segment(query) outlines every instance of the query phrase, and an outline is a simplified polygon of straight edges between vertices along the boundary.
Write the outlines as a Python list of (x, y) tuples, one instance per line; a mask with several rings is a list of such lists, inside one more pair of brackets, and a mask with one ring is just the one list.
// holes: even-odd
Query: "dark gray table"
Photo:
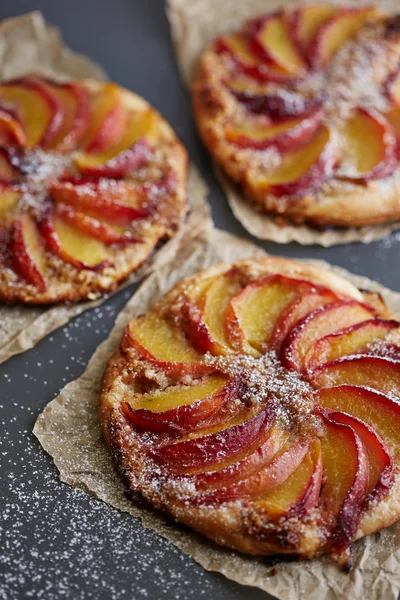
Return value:
[[(216, 574), (208, 573), (155, 533), (143, 529), (139, 522), (104, 505), (85, 494), (59, 483), (51, 460), (40, 448), (30, 432), (37, 415), (67, 382), (79, 376), (99, 343), (108, 335), (117, 314), (136, 287), (115, 296), (100, 308), (85, 313), (41, 342), (31, 351), (10, 360), (0, 367), (1, 413), (0, 448), (1, 485), (0, 490), (0, 600), (45, 599), (152, 599), (243, 598), (257, 600), (269, 598), (263, 592), (237, 585)], [(36, 9), (42, 10), (46, 19), (60, 27), (69, 46), (90, 56), (102, 65), (112, 79), (144, 96), (168, 119), (189, 150), (192, 161), (199, 167), (210, 187), (213, 215), (216, 225), (243, 237), (251, 238), (234, 218), (212, 175), (210, 161), (195, 132), (187, 94), (180, 82), (175, 64), (162, 0), (0, 0), (0, 19)], [(322, 258), (378, 280), (393, 289), (400, 290), (398, 263), (400, 235), (367, 246), (356, 244), (326, 250), (320, 247), (280, 246), (270, 243), (260, 244), (269, 252), (294, 257)]]

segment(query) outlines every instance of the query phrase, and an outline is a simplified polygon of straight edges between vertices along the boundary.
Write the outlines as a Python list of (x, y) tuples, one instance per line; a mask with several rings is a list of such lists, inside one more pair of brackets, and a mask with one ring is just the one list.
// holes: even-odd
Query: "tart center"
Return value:
[(282, 366), (276, 352), (270, 351), (259, 357), (248, 355), (213, 356), (209, 354), (205, 355), (204, 362), (227, 375), (230, 379), (240, 381), (240, 400), (246, 405), (259, 410), (267, 408), (272, 410), (279, 424), (300, 434), (305, 434), (315, 427), (316, 417), (313, 413), (314, 404), (313, 387), (297, 373)]
[(71, 156), (65, 155), (58, 153), (45, 151), (39, 148), (27, 149), (17, 152), (12, 149), (6, 150), (9, 162), (20, 174), (18, 184), (13, 186), (13, 190), (18, 194), (19, 199), (15, 206), (15, 214), (21, 214), (32, 211), (35, 218), (40, 220), (45, 210), (45, 201), (48, 197), (49, 191), (49, 187), (68, 173), (72, 174), (73, 161)]

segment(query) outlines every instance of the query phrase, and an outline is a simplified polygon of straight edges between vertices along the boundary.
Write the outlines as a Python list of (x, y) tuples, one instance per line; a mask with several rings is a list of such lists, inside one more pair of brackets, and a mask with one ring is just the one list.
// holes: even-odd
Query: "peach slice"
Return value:
[[(234, 417), (241, 409), (240, 403), (227, 404), (237, 392), (237, 385), (233, 382), (228, 382), (220, 388), (217, 384), (219, 379), (225, 381), (225, 377), (213, 375), (207, 380), (194, 386), (202, 398), (196, 398), (190, 405), (185, 402), (191, 399), (185, 394), (189, 391), (196, 394), (196, 391), (186, 386), (175, 387), (177, 402), (183, 402), (180, 396), (184, 396), (185, 403), (166, 410), (164, 406), (162, 412), (152, 412), (147, 408), (137, 410), (132, 408), (132, 402), (127, 402), (124, 411), (128, 419), (137, 428), (156, 433), (165, 433), (183, 436), (195, 432), (197, 433), (218, 424), (223, 420)], [(217, 387), (211, 391), (209, 396), (203, 397), (207, 387), (213, 381)], [(171, 388), (167, 388), (168, 393), (167, 402), (171, 399), (173, 393)], [(156, 399), (159, 404), (158, 394)]]
[(360, 420), (350, 415), (340, 412), (331, 411), (328, 417), (338, 423), (351, 426), (365, 447), (367, 454), (369, 470), (367, 498), (365, 499), (369, 502), (387, 493), (394, 481), (394, 474), (392, 466), (392, 461), (382, 440), (375, 432), (372, 428), (368, 426)]
[(251, 453), (242, 460), (217, 470), (195, 475), (192, 480), (194, 481), (197, 491), (201, 492), (218, 490), (237, 483), (254, 475), (270, 463), (275, 456), (285, 448), (289, 438), (289, 434), (272, 421), (271, 425), (266, 432), (266, 439), (255, 452)]
[(265, 90), (250, 89), (248, 83), (242, 86), (232, 81), (229, 85), (229, 90), (246, 108), (251, 113), (258, 115), (263, 115), (270, 118), (276, 122), (284, 121), (298, 117), (306, 118), (318, 112), (322, 106), (322, 101), (317, 98), (307, 98), (294, 92), (285, 90), (277, 90), (273, 92), (265, 93)]
[(396, 156), (398, 161), (400, 157), (400, 107), (396, 106), (389, 110), (384, 116), (386, 120), (390, 126), (395, 136), (396, 140)]
[(313, 66), (317, 68), (322, 68), (326, 67), (338, 50), (351, 39), (355, 37), (361, 28), (373, 17), (377, 14), (377, 10), (373, 7), (365, 7), (363, 8), (353, 8), (340, 10), (320, 26), (309, 48), (309, 54), (312, 59)]
[(229, 77), (223, 81), (226, 87), (233, 95), (248, 94), (251, 96), (260, 97), (264, 97), (269, 96), (266, 90), (265, 82), (250, 81), (248, 77), (243, 77), (239, 74), (235, 73), (234, 77)]
[(11, 248), (12, 264), (15, 271), (30, 284), (34, 286), (40, 291), (46, 291), (46, 285), (45, 277), (46, 267), (46, 262), (44, 249), (38, 229), (35, 223), (31, 217), (26, 214), (14, 222), (11, 241)]
[(181, 474), (190, 474), (201, 473), (217, 466), (221, 468), (225, 465), (241, 460), (258, 448), (264, 441), (272, 420), (272, 412), (264, 410), (257, 415), (238, 425), (205, 436), (184, 441), (151, 448), (148, 453), (155, 461), (167, 467), (170, 471)]
[(122, 411), (128, 422), (137, 430), (155, 434), (182, 435), (182, 428), (174, 423), (173, 421), (169, 422), (158, 418), (148, 411), (144, 410), (134, 411), (127, 402), (122, 405)]
[(62, 260), (74, 266), (79, 269), (100, 270), (111, 264), (110, 254), (105, 244), (99, 240), (85, 233), (76, 227), (67, 223), (50, 209), (45, 214), (40, 224), (40, 232), (49, 250)]
[(101, 89), (92, 95), (89, 102), (89, 121), (86, 133), (83, 142), (83, 146), (86, 152), (90, 153), (95, 152), (101, 152), (116, 145), (122, 137), (126, 123), (127, 113), (121, 98), (119, 89), (117, 85), (113, 83), (108, 83), (103, 85)]
[(210, 352), (214, 354), (230, 354), (233, 350), (226, 330), (225, 321), (230, 301), (239, 292), (240, 286), (238, 280), (231, 271), (209, 282), (205, 282), (205, 287), (195, 300), (188, 298), (184, 308), (187, 318), (186, 326), (188, 335), (196, 347), (202, 352)]
[(0, 265), (9, 265), (9, 260), (11, 236), (10, 228), (5, 226), (0, 223)]
[(283, 342), (280, 355), (282, 362), (286, 367), (300, 372), (308, 368), (309, 361), (312, 355), (316, 341), (326, 336), (361, 322), (370, 320), (373, 312), (372, 309), (354, 300), (349, 300), (336, 303), (322, 307), (316, 310), (300, 322), (287, 336)]
[(8, 216), (18, 204), (21, 197), (21, 192), (14, 190), (5, 188), (3, 189), (0, 188), (0, 220), (6, 220)]
[(273, 518), (280, 517), (284, 515), (293, 515), (300, 516), (318, 504), (321, 487), (322, 473), (323, 468), (322, 463), (320, 440), (314, 440), (311, 444), (310, 449), (300, 464), (284, 483), (270, 491), (253, 505), (254, 509)]
[(136, 111), (129, 114), (127, 120), (126, 126), (119, 141), (103, 150), (89, 153), (85, 152), (77, 153), (75, 157), (75, 163), (81, 173), (91, 176), (121, 178), (136, 170), (148, 160), (151, 154), (149, 143), (153, 140), (156, 133), (156, 121), (154, 112), (151, 109), (146, 111)]
[(34, 78), (26, 78), (8, 82), (0, 85), (0, 101), (11, 105), (16, 112), (21, 122), (26, 134), (27, 146), (46, 145), (50, 141), (57, 132), (62, 121), (63, 116), (60, 104), (56, 98), (47, 88)]
[(14, 159), (13, 149), (8, 149), (4, 147), (0, 147), (0, 184), (3, 185), (18, 183), (21, 177), (21, 174), (18, 167), (16, 166), (17, 162)]
[(260, 82), (283, 82), (289, 77), (289, 73), (284, 69), (275, 65), (265, 64), (253, 53), (247, 37), (239, 34), (234, 34), (230, 36), (218, 39), (215, 46), (216, 52), (220, 54), (228, 54), (238, 69), (239, 69), (246, 75)]
[(20, 147), (26, 146), (27, 140), (26, 134), (24, 129), (16, 114), (13, 111), (0, 106), (0, 145), (5, 146), (16, 145)]
[(89, 180), (57, 182), (53, 183), (49, 189), (51, 197), (58, 203), (67, 204), (96, 218), (105, 219), (117, 225), (127, 225), (134, 220), (148, 216), (151, 207), (146, 195), (148, 188), (128, 182), (119, 181), (110, 183), (106, 178), (95, 181)]
[(286, 308), (282, 312), (276, 322), (270, 341), (272, 347), (279, 353), (282, 343), (288, 334), (290, 330), (294, 328), (301, 320), (318, 308), (340, 301), (340, 297), (327, 288), (316, 288), (315, 290), (305, 293), (295, 300)]
[(105, 162), (106, 153), (99, 155), (82, 155), (76, 158), (76, 163), (82, 174), (94, 177), (101, 177), (118, 179), (128, 177), (145, 164), (149, 159), (151, 155), (151, 151), (146, 140), (142, 139), (135, 143), (129, 148), (119, 153), (117, 152), (116, 156)]
[(310, 141), (302, 147), (291, 152), (287, 152), (282, 158), (280, 165), (268, 172), (257, 177), (252, 183), (267, 193), (277, 196), (288, 194), (294, 195), (317, 189), (321, 186), (323, 182), (331, 176), (336, 162), (336, 156), (331, 131), (322, 124)]
[(324, 425), (324, 432), (321, 438), (321, 445), (323, 465), (323, 475), (324, 481), (320, 497), (320, 507), (328, 528), (332, 530), (331, 541), (332, 548), (339, 552), (349, 545), (354, 537), (369, 488), (369, 468), (367, 452), (364, 445), (352, 427), (337, 422), (330, 418), (328, 414), (321, 414)]
[(400, 398), (400, 362), (392, 359), (369, 355), (350, 355), (322, 365), (313, 371), (310, 377), (310, 382), (314, 387), (323, 388), (346, 384), (368, 387), (384, 393), (390, 393)]
[(245, 122), (239, 125), (229, 125), (226, 131), (226, 136), (229, 141), (242, 148), (253, 148), (260, 150), (273, 146), (282, 151), (293, 149), (300, 144), (304, 144), (315, 132), (320, 125), (321, 117), (320, 112), (316, 112), (307, 118), (299, 117), (291, 118), (277, 123), (263, 124), (256, 120)]
[(202, 364), (203, 356), (193, 348), (185, 336), (171, 323), (162, 317), (154, 313), (149, 313), (131, 321), (125, 331), (127, 347), (133, 344), (140, 354), (157, 365), (167, 373), (181, 375), (187, 373), (194, 375), (204, 373), (211, 370), (207, 365)]
[[(358, 108), (345, 123), (341, 132), (344, 148), (344, 155), (337, 175), (348, 179), (361, 180), (380, 179), (388, 176), (392, 173), (397, 163), (395, 154), (396, 146), (396, 138), (394, 132), (386, 119), (375, 111)], [(364, 151), (368, 146), (368, 152)]]
[(229, 339), (233, 347), (240, 349), (249, 344), (258, 351), (262, 351), (271, 338), (277, 319), (285, 308), (298, 296), (313, 289), (313, 285), (305, 281), (293, 279), (277, 274), (255, 282), (248, 285), (230, 301), (226, 315), (226, 326)]
[(338, 411), (353, 416), (371, 427), (385, 442), (389, 451), (398, 463), (400, 460), (400, 404), (396, 401), (383, 393), (362, 387), (346, 384), (319, 390), (315, 396), (315, 400), (318, 405), (326, 409), (337, 412)]
[(351, 326), (343, 331), (331, 334), (319, 340), (315, 343), (313, 351), (308, 364), (309, 368), (313, 369), (324, 363), (330, 362), (340, 357), (362, 351), (369, 344), (377, 340), (382, 340), (392, 331), (400, 327), (400, 323), (393, 320), (387, 320), (376, 318)]
[(269, 463), (254, 474), (232, 485), (203, 494), (194, 497), (193, 501), (197, 504), (209, 505), (240, 500), (254, 500), (262, 497), (283, 484), (294, 472), (299, 466), (309, 451), (310, 447), (310, 442), (301, 440), (296, 440), (286, 444), (272, 459)]
[(388, 309), (385, 301), (382, 296), (379, 292), (375, 292), (363, 290), (364, 302), (373, 308), (376, 313), (382, 315), (387, 313)]
[(173, 409), (187, 406), (199, 401), (227, 392), (228, 376), (221, 374), (215, 374), (205, 378), (205, 379), (192, 385), (180, 385), (170, 386), (164, 389), (135, 396), (127, 393), (125, 400), (134, 411), (146, 410), (152, 413), (164, 413)]
[(395, 105), (400, 107), (400, 68), (398, 68), (392, 73), (391, 73), (384, 84), (384, 88), (387, 96), (390, 101)]
[(131, 234), (122, 227), (112, 226), (104, 220), (98, 220), (81, 212), (77, 211), (72, 207), (67, 205), (59, 204), (57, 207), (56, 214), (61, 220), (93, 238), (100, 240), (106, 245), (116, 244), (125, 245), (135, 243), (139, 243), (139, 240), (135, 239)]
[(62, 152), (67, 152), (76, 148), (88, 126), (89, 120), (89, 100), (88, 93), (82, 86), (73, 83), (61, 84), (47, 82), (47, 85), (62, 107), (63, 113), (63, 119), (58, 131), (45, 147), (51, 149), (55, 149)]
[(337, 12), (337, 8), (330, 5), (308, 4), (294, 10), (291, 20), (291, 28), (293, 37), (299, 47), (303, 53), (305, 58), (309, 60), (309, 47), (322, 24), (332, 17)]
[(64, 115), (64, 111), (63, 106), (57, 97), (52, 91), (42, 80), (33, 77), (29, 78), (24, 78), (24, 83), (30, 86), (38, 91), (46, 101), (51, 111), (51, 119), (46, 130), (44, 132), (40, 141), (40, 145), (43, 147), (47, 147), (58, 134), (62, 126)]
[(249, 26), (255, 30), (251, 36), (252, 47), (260, 57), (268, 62), (285, 70), (292, 75), (297, 75), (305, 73), (306, 66), (298, 49), (293, 41), (289, 25), (284, 14), (273, 14)]

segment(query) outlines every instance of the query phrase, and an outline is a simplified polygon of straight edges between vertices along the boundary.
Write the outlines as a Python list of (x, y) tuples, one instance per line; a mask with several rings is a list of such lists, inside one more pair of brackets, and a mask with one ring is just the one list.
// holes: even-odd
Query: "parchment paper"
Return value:
[[(396, 599), (400, 586), (400, 523), (355, 544), (354, 567), (348, 576), (326, 559), (276, 564), (274, 568), (261, 558), (249, 557), (218, 547), (199, 535), (176, 526), (167, 526), (163, 516), (126, 499), (124, 485), (113, 469), (109, 452), (104, 443), (98, 418), (98, 400), (100, 379), (108, 360), (120, 341), (123, 329), (132, 317), (145, 311), (180, 279), (216, 263), (265, 254), (261, 249), (250, 243), (218, 230), (203, 232), (198, 238), (182, 244), (176, 260), (177, 268), (170, 264), (152, 274), (142, 285), (119, 315), (111, 335), (95, 352), (84, 375), (66, 386), (57, 398), (50, 403), (36, 421), (34, 432), (44, 448), (53, 458), (63, 481), (92, 494), (115, 507), (141, 519), (144, 526), (153, 529), (170, 541), (208, 570), (220, 572), (229, 578), (242, 584), (258, 587), (283, 600), (387, 600)], [(400, 312), (400, 293), (393, 292), (366, 278), (353, 275), (342, 269), (334, 269), (359, 287), (381, 291), (391, 309)], [(327, 263), (317, 261), (328, 268), (332, 268)]]
[[(0, 22), (0, 80), (19, 76), (25, 73), (34, 72), (58, 79), (85, 78), (106, 79), (104, 71), (89, 59), (73, 52), (64, 46), (57, 30), (46, 23), (38, 11), (15, 18)], [(77, 315), (104, 302), (105, 296), (97, 300), (70, 305), (60, 305), (52, 307), (37, 307), (0, 305), (0, 364), (12, 356), (32, 348), (39, 340)], [(189, 173), (188, 193), (192, 212), (185, 227), (195, 236), (200, 228), (212, 226), (212, 222), (206, 200), (208, 190), (196, 169), (192, 166)], [(166, 244), (147, 262), (145, 266), (130, 276), (114, 293), (140, 279), (155, 268), (174, 260), (180, 241), (182, 233), (177, 236)]]
[(0, 22), (0, 80), (18, 77), (31, 72), (40, 73), (47, 77), (59, 80), (65, 80), (79, 78), (108, 79), (102, 68), (93, 61), (85, 56), (74, 52), (65, 46), (57, 29), (47, 23), (40, 12), (35, 11), (18, 17), (5, 20)]
[[(238, 28), (250, 17), (274, 10), (283, 5), (289, 3), (282, 0), (167, 0), (167, 12), (171, 27), (171, 32), (179, 68), (185, 84), (189, 85), (193, 76), (198, 58), (209, 43), (216, 37)], [(288, 224), (283, 227), (275, 222), (274, 218), (256, 210), (240, 191), (220, 169), (216, 167), (217, 177), (236, 218), (251, 234), (261, 239), (282, 243), (297, 242), (303, 245), (317, 244), (326, 247), (354, 242), (368, 243), (386, 237), (393, 231), (400, 229), (400, 221), (395, 223), (357, 228), (318, 230), (307, 225)], [(399, 12), (399, 0), (375, 0), (375, 4), (388, 11)], [(333, 4), (348, 4), (348, 0), (316, 0)], [(370, 5), (372, 0), (353, 0), (353, 4)], [(300, 4), (305, 0), (292, 0), (290, 4)]]

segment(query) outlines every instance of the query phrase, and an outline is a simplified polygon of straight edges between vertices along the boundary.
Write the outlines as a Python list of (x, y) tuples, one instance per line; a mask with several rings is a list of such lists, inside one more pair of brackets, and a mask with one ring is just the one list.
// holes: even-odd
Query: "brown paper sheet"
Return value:
[(40, 12), (35, 11), (22, 16), (5, 20), (0, 23), (0, 79), (3, 80), (21, 76), (27, 73), (40, 73), (47, 77), (59, 80), (65, 80), (79, 78), (108, 79), (102, 68), (90, 59), (67, 48), (64, 44), (57, 29), (47, 24)]
[[(238, 28), (250, 17), (274, 10), (288, 2), (282, 0), (167, 0), (167, 12), (169, 20), (179, 68), (185, 83), (189, 85), (194, 73), (198, 58), (207, 45), (216, 37)], [(255, 237), (280, 243), (296, 242), (303, 245), (317, 244), (326, 247), (354, 242), (368, 243), (386, 237), (393, 231), (400, 229), (400, 222), (359, 228), (318, 230), (306, 225), (289, 224), (284, 227), (278, 225), (272, 217), (258, 211), (254, 208), (240, 191), (220, 169), (216, 167), (218, 179), (234, 215), (241, 224)], [(388, 11), (399, 12), (399, 0), (376, 0), (376, 4)], [(337, 4), (348, 4), (348, 0), (316, 0)], [(371, 0), (353, 0), (353, 4), (371, 4)], [(301, 3), (305, 0), (291, 0), (292, 5)]]
[[(348, 576), (326, 559), (276, 564), (277, 575), (262, 558), (249, 557), (218, 547), (196, 533), (166, 525), (163, 517), (159, 514), (139, 506), (125, 497), (123, 483), (114, 470), (109, 452), (104, 443), (98, 418), (98, 400), (100, 380), (107, 361), (119, 343), (123, 329), (132, 317), (145, 311), (180, 279), (216, 263), (263, 255), (263, 251), (255, 245), (218, 230), (211, 230), (201, 234), (197, 239), (185, 240), (176, 259), (176, 266), (170, 264), (152, 274), (143, 284), (119, 315), (110, 337), (101, 345), (93, 356), (85, 373), (78, 379), (67, 385), (58, 397), (47, 406), (36, 422), (34, 432), (44, 448), (53, 458), (63, 481), (92, 494), (115, 507), (141, 519), (144, 526), (153, 529), (170, 541), (208, 570), (219, 572), (239, 583), (260, 588), (283, 600), (298, 600), (303, 597), (309, 600), (396, 600), (400, 587), (400, 523), (355, 544), (354, 568)], [(381, 291), (391, 309), (400, 313), (400, 293), (393, 292), (366, 278), (353, 275), (342, 269), (334, 269), (359, 287)], [(326, 263), (318, 262), (328, 268), (333, 268)]]
[[(73, 52), (64, 46), (57, 30), (46, 23), (39, 11), (0, 22), (0, 79), (16, 77), (28, 72), (36, 72), (58, 80), (76, 78), (106, 79), (106, 75), (96, 64), (87, 58)], [(61, 326), (77, 315), (104, 302), (105, 297), (95, 301), (50, 307), (9, 306), (0, 304), (0, 364), (12, 356), (32, 348), (36, 343), (52, 331)], [(203, 227), (212, 226), (211, 216), (206, 201), (207, 189), (195, 168), (191, 167), (189, 174), (188, 194), (192, 209), (192, 213), (185, 227), (194, 235)], [(139, 280), (146, 274), (169, 261), (173, 261), (179, 245), (182, 232), (163, 247), (144, 267), (129, 277), (116, 291)]]

